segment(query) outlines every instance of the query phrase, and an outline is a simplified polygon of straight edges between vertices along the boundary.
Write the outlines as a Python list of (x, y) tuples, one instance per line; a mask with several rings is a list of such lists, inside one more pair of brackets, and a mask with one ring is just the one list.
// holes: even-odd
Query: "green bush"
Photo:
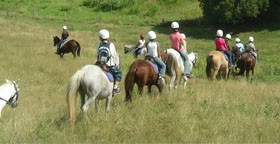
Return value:
[(265, 14), (268, 10), (269, 6), (269, 0), (210, 0), (212, 1), (206, 0), (199, 0), (200, 4), (201, 9), (202, 7), (204, 17), (209, 21), (211, 22), (224, 23), (232, 23), (234, 24), (243, 22), (249, 19), (254, 19)]
[(109, 11), (113, 11), (122, 9), (126, 7), (133, 6), (131, 5), (135, 4), (135, 0), (87, 0), (83, 2), (83, 5), (89, 7), (93, 8), (98, 11), (102, 11), (106, 12)]

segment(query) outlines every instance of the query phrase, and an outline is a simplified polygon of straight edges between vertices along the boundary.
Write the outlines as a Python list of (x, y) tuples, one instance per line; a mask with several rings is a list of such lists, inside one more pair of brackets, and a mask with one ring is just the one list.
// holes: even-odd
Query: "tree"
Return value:
[(200, 4), (200, 8), (201, 7), (203, 11), (203, 15), (208, 21), (216, 23), (229, 23), (234, 24), (243, 22), (249, 19), (255, 19), (266, 14), (268, 11), (269, 5), (269, 1), (271, 0), (199, 0)]

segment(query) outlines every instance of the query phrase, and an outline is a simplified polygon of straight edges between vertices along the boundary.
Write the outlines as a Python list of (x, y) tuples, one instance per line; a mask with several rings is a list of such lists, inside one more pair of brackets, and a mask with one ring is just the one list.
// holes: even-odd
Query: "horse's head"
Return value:
[(61, 41), (59, 37), (58, 36), (54, 36), (53, 39), (54, 46), (55, 46)]
[(197, 53), (191, 52), (188, 56), (194, 67), (197, 67), (198, 64), (197, 61), (198, 58)]
[(13, 91), (14, 89), (13, 96), (12, 94), (7, 103), (10, 104), (11, 107), (13, 108), (17, 107), (18, 103), (17, 104), (19, 93), (18, 81), (10, 81), (6, 79), (6, 83), (8, 83), (12, 88)]
[(168, 56), (166, 52), (167, 51), (160, 51), (160, 56), (163, 62), (166, 63), (168, 58)]

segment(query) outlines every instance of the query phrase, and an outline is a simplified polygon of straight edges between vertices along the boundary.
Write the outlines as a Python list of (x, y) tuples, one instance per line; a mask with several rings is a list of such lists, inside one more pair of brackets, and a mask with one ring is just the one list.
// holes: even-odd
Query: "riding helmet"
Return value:
[(149, 31), (147, 35), (149, 39), (155, 39), (156, 37), (156, 33), (153, 31)]
[(98, 34), (99, 37), (103, 39), (108, 39), (109, 37), (109, 31), (105, 29), (101, 29)]
[(249, 42), (253, 42), (254, 40), (254, 39), (251, 35), (249, 38)]
[(171, 24), (171, 28), (174, 29), (178, 29), (179, 27), (179, 23), (177, 22), (172, 22)]
[(222, 37), (223, 35), (223, 31), (219, 29), (219, 31), (218, 29), (216, 34), (218, 37)]

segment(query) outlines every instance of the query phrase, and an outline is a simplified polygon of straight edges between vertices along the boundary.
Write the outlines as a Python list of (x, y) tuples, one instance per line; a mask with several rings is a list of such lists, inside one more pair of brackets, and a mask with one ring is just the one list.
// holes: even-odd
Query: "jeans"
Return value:
[(166, 67), (165, 63), (158, 57), (154, 57), (154, 59), (157, 64), (160, 68), (160, 72), (159, 70), (160, 76), (165, 77)]
[(113, 74), (114, 80), (120, 82), (122, 78), (122, 73), (120, 69), (116, 66), (111, 66), (109, 71)]
[(190, 66), (189, 61), (189, 59), (186, 51), (178, 51), (180, 54), (183, 60), (184, 68), (184, 72), (183, 73), (184, 75), (189, 74), (191, 74)]

